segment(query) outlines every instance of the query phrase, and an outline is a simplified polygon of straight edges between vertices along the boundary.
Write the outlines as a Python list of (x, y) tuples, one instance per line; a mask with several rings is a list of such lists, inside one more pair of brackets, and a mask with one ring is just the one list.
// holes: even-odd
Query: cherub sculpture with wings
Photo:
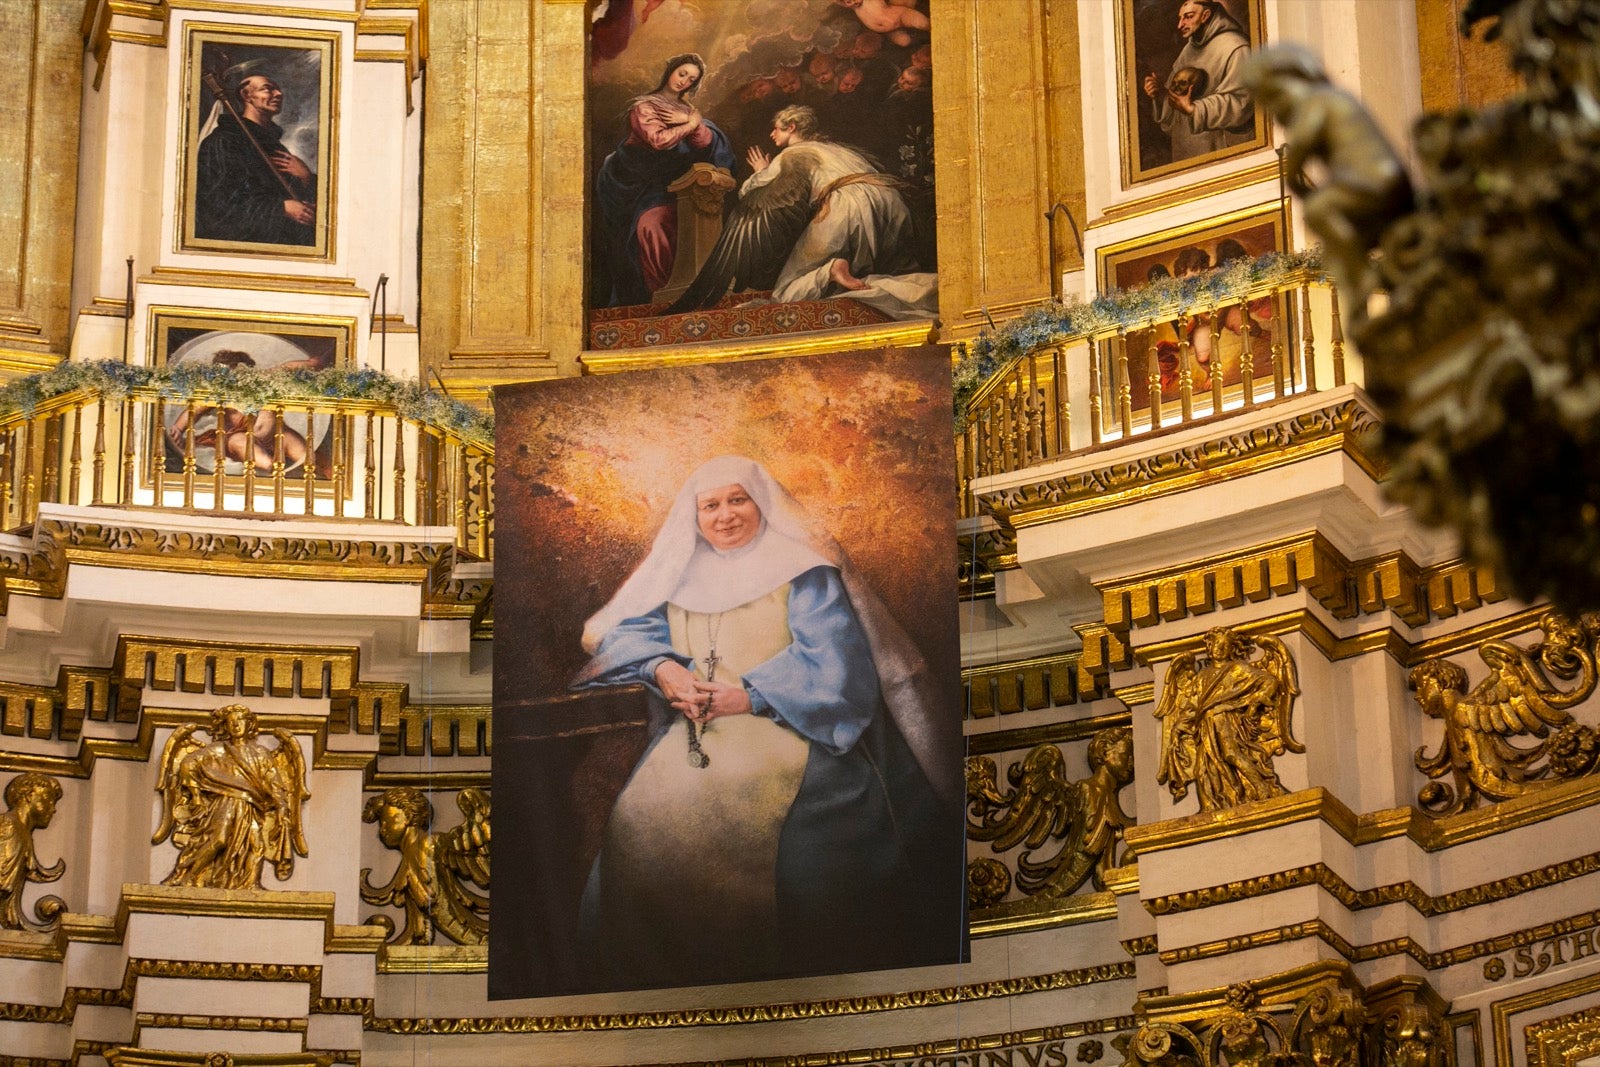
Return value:
[[(1427, 661), (1412, 669), (1408, 678), (1418, 704), (1425, 714), (1444, 721), (1445, 735), (1436, 754), (1428, 756), (1425, 745), (1416, 752), (1415, 765), (1432, 779), (1451, 776), (1451, 782), (1432, 781), (1419, 792), (1418, 802), (1430, 813), (1444, 815), (1468, 810), (1481, 800), (1500, 801), (1527, 793), (1547, 779), (1576, 777), (1596, 770), (1597, 731), (1575, 721), (1567, 710), (1588, 698), (1596, 687), (1595, 641), (1600, 638), (1600, 619), (1589, 615), (1574, 623), (1552, 613), (1539, 620), (1547, 639), (1531, 653), (1500, 639), (1486, 641), (1477, 649), (1490, 673), (1468, 692), (1467, 674), (1459, 665), (1442, 658)], [(1573, 689), (1564, 691), (1551, 684), (1547, 675), (1579, 681)], [(1511, 743), (1513, 738), (1537, 739), (1527, 747)]]
[[(1070, 895), (1092, 878), (1095, 889), (1104, 889), (1103, 874), (1117, 865), (1122, 832), (1132, 821), (1120, 806), (1119, 793), (1133, 778), (1132, 730), (1118, 726), (1101, 730), (1088, 745), (1089, 776), (1076, 781), (1068, 780), (1062, 750), (1055, 744), (1041, 744), (1006, 772), (1012, 789), (999, 788), (996, 763), (987, 757), (967, 758), (967, 794), (969, 814), (967, 833), (971, 840), (992, 841), (994, 852), (1004, 852), (1020, 844), (1026, 847), (1017, 859), (1017, 886), (1031, 896), (1049, 898)], [(1060, 850), (1047, 858), (1038, 858), (1039, 851), (1052, 838), (1063, 841)]]
[[(369, 904), (403, 906), (406, 924), (390, 941), (405, 944), (431, 944), (435, 928), (459, 944), (483, 944), (488, 932), (488, 898), (476, 890), (488, 890), (490, 879), (490, 833), (491, 803), (488, 793), (474, 786), (461, 790), (456, 799), (465, 819), (459, 826), (437, 833), (430, 833), (434, 810), (425, 793), (413, 787), (394, 787), (367, 801), (362, 821), (377, 823), (380, 841), (401, 853), (401, 860), (389, 882), (377, 887), (370, 882), (371, 867), (362, 870), (361, 898)], [(394, 929), (387, 915), (368, 921)]]
[[(1272, 636), (1247, 637), (1223, 626), (1208, 631), (1204, 639), (1204, 666), (1196, 652), (1184, 653), (1172, 661), (1155, 714), (1162, 727), (1158, 781), (1167, 785), (1175, 801), (1183, 799), (1193, 783), (1203, 812), (1284, 794), (1285, 790), (1274, 769), (1274, 756), (1305, 749), (1291, 734), (1292, 706), (1299, 691), (1295, 666), (1284, 643)], [(1253, 649), (1262, 654), (1252, 661)]]
[(295, 856), (307, 856), (300, 809), (309, 797), (301, 748), (290, 734), (279, 728), (267, 732), (278, 744), (271, 749), (257, 741), (260, 731), (256, 715), (243, 704), (231, 704), (212, 711), (209, 726), (210, 743), (203, 743), (195, 736), (200, 727), (192, 723), (175, 730), (163, 749), (157, 788), (162, 797), (162, 818), (152, 842), (159, 844), (170, 836), (180, 853), (172, 871), (162, 882), (166, 885), (237, 889), (262, 889), (261, 864), (270, 862), (279, 881), (292, 876)]

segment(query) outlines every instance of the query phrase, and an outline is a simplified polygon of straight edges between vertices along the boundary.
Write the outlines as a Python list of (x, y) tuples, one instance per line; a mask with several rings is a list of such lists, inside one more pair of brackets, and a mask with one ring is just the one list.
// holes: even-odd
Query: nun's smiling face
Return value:
[(699, 531), (714, 548), (725, 551), (741, 547), (749, 543), (760, 529), (761, 510), (742, 486), (734, 482), (696, 495), (697, 520)]

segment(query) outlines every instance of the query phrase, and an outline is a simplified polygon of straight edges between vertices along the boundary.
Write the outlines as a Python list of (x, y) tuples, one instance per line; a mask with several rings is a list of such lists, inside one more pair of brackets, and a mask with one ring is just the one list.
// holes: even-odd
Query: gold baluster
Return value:
[(332, 471), (333, 513), (336, 518), (344, 517), (344, 504), (346, 472), (344, 449), (349, 431), (348, 415), (334, 414), (331, 424)]
[(1212, 397), (1212, 415), (1221, 412), (1223, 403), (1223, 376), (1218, 355), (1218, 341), (1220, 334), (1220, 315), (1218, 309), (1214, 306), (1209, 309), (1209, 335), (1210, 350), (1207, 369)]
[(958, 512), (961, 518), (971, 517), (974, 513), (971, 484), (975, 474), (976, 448), (976, 425), (971, 417), (963, 430), (958, 451), (960, 483), (959, 507)]
[(105, 434), (105, 417), (106, 397), (102, 394), (96, 398), (96, 429), (93, 450), (91, 504), (100, 505), (104, 503), (104, 480), (106, 461)]
[[(1241, 319), (1240, 326), (1241, 351), (1240, 360), (1240, 369), (1244, 400), (1244, 406), (1248, 408), (1254, 405), (1254, 398), (1252, 325), (1247, 302), (1241, 301), (1240, 308)], [(1220, 333), (1214, 333), (1212, 338), (1213, 346), (1213, 360), (1216, 360), (1220, 350)]]
[(1042, 391), (1039, 386), (1038, 363), (1039, 357), (1037, 352), (1029, 355), (1029, 402), (1028, 407), (1029, 433), (1028, 450), (1030, 463), (1045, 456), (1045, 427), (1044, 422), (1045, 410)]
[(8, 530), (14, 526), (10, 521), (10, 507), (14, 496), (15, 474), (16, 430), (12, 429), (4, 432), (0, 437), (0, 528)]
[(82, 433), (85, 405), (81, 403), (72, 408), (73, 426), (69, 456), (66, 502), (75, 507), (80, 501), (80, 486), (82, 461)]
[[(222, 407), (220, 401), (214, 412), (214, 429), (215, 441), (213, 446), (212, 471), (213, 510), (220, 512), (226, 510), (226, 477), (227, 443), (225, 433), (226, 409)], [(253, 431), (246, 434), (248, 447), (253, 461)]]
[(373, 519), (376, 514), (377, 452), (375, 440), (375, 426), (376, 416), (375, 412), (369, 411), (366, 418), (364, 473), (364, 518)]
[[(1274, 312), (1271, 318), (1271, 355), (1273, 371), (1274, 396), (1281, 399), (1287, 395), (1288, 373), (1288, 354), (1283, 339), (1283, 322), (1284, 316), (1281, 312), (1289, 307), (1289, 300), (1278, 301), (1274, 300)], [(1248, 303), (1245, 312), (1248, 314)]]
[(492, 469), (488, 455), (479, 450), (477, 465), (478, 476), (474, 487), (476, 498), (476, 555), (481, 559), (487, 559), (490, 549), (488, 530), (490, 518), (490, 507), (489, 496), (492, 474)]
[(1147, 385), (1147, 398), (1152, 430), (1160, 429), (1162, 425), (1162, 387), (1160, 370), (1159, 355), (1155, 341), (1155, 330), (1153, 324), (1142, 331), (1145, 339), (1147, 355), (1146, 381)]
[(1070, 397), (1068, 385), (1066, 355), (1064, 346), (1058, 345), (1053, 348), (1056, 413), (1054, 443), (1054, 455), (1058, 456), (1064, 453), (1070, 445), (1071, 436), (1070, 431), (1071, 422)]
[(62, 416), (58, 414), (44, 416), (41, 428), (42, 434), (41, 464), (43, 472), (38, 503), (53, 502), (59, 501), (59, 458)]
[(1114, 342), (1116, 351), (1116, 391), (1121, 434), (1125, 438), (1132, 434), (1131, 375), (1125, 330), (1120, 330)]
[(1089, 390), (1090, 425), (1091, 446), (1097, 446), (1102, 443), (1103, 431), (1103, 402), (1101, 386), (1102, 373), (1099, 341), (1092, 338), (1089, 341), (1089, 371), (1090, 375)]
[[(187, 509), (193, 509), (197, 466), (195, 447), (197, 408), (192, 396), (185, 405), (186, 424), (182, 462), (183, 506)], [(216, 432), (220, 438), (223, 431), (221, 409), (218, 409)]]
[(1194, 382), (1193, 361), (1188, 323), (1181, 317), (1174, 321), (1174, 329), (1178, 339), (1178, 375), (1180, 398), (1180, 421), (1186, 423), (1194, 419), (1193, 400), (1193, 386)]
[(414, 486), (415, 502), (415, 522), (417, 526), (433, 525), (433, 517), (429, 506), (431, 499), (429, 482), (431, 463), (430, 449), (432, 444), (432, 437), (423, 424), (417, 423)]
[(450, 461), (451, 447), (449, 440), (441, 436), (435, 440), (433, 455), (435, 459), (434, 482), (434, 499), (435, 503), (434, 518), (435, 523), (442, 523), (453, 515), (451, 479), (450, 475), (455, 466)]
[(302, 464), (303, 472), (303, 496), (304, 514), (309, 517), (315, 513), (314, 503), (315, 499), (316, 467), (315, 410), (309, 403), (306, 408), (306, 453)]
[(1301, 318), (1302, 338), (1302, 359), (1306, 392), (1317, 392), (1315, 361), (1315, 352), (1312, 323), (1311, 288), (1309, 281), (1302, 285), (1302, 314)]
[(261, 411), (250, 413), (250, 424), (249, 439), (246, 444), (246, 457), (243, 461), (244, 493), (243, 508), (246, 513), (254, 513), (256, 508), (257, 472), (258, 460), (256, 454), (256, 449), (254, 423), (259, 419)]
[[(125, 506), (132, 506), (135, 478), (134, 421), (134, 399), (130, 396), (123, 400), (122, 422), (123, 452), (121, 466), (121, 495), (120, 502)], [(157, 463), (158, 468), (164, 464)]]
[(280, 405), (274, 409), (273, 456), (272, 476), (273, 488), (273, 514), (280, 515), (284, 513), (286, 483), (284, 454), (285, 442), (285, 409)]
[[(164, 426), (164, 399), (157, 397), (153, 410), (152, 454), (154, 507), (163, 507), (166, 487), (166, 455), (164, 443), (167, 439)], [(131, 468), (132, 432), (130, 428), (129, 440), (130, 462)]]
[(469, 470), (467, 453), (464, 445), (457, 443), (451, 446), (455, 457), (455, 491), (454, 495), (457, 536), (457, 546), (464, 552), (469, 550), (468, 542), (467, 509), (469, 495), (468, 488), (468, 478)]
[(396, 437), (394, 456), (393, 495), (394, 521), (404, 524), (405, 520), (405, 452), (404, 448), (405, 424), (402, 418), (396, 417), (395, 422)]
[(1346, 382), (1345, 358), (1338, 288), (1330, 285), (1329, 290), (1331, 305), (1331, 347), (1334, 381), (1335, 386), (1343, 386)]

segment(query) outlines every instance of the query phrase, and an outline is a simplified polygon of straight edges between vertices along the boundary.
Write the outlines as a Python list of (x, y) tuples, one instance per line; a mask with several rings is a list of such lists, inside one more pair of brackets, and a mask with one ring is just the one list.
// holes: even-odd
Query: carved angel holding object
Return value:
[[(362, 869), (361, 898), (369, 904), (401, 906), (405, 911), (405, 926), (390, 941), (401, 944), (431, 944), (435, 929), (460, 944), (484, 944), (488, 929), (488, 898), (474, 889), (489, 889), (491, 799), (485, 790), (468, 787), (456, 796), (465, 820), (457, 827), (437, 833), (430, 833), (434, 811), (425, 793), (413, 787), (394, 787), (367, 801), (362, 821), (378, 823), (379, 838), (386, 847), (400, 851), (400, 862), (389, 882), (377, 887), (370, 882), (371, 868)], [(377, 916), (367, 921), (393, 929), (388, 916)]]
[(262, 889), (261, 864), (270, 862), (279, 881), (292, 876), (295, 855), (307, 856), (300, 811), (308, 796), (302, 752), (292, 735), (279, 728), (267, 732), (278, 743), (271, 749), (257, 741), (260, 731), (256, 715), (245, 705), (231, 704), (212, 711), (209, 725), (210, 743), (203, 743), (194, 735), (201, 728), (193, 723), (176, 729), (163, 750), (158, 787), (163, 802), (162, 819), (152, 841), (158, 844), (170, 836), (179, 851), (177, 862), (162, 884), (230, 889)]

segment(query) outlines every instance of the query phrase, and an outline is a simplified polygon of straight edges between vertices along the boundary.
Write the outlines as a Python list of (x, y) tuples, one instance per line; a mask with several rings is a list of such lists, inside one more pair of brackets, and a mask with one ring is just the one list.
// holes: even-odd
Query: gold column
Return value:
[(573, 373), (581, 336), (582, 143), (550, 144), (548, 115), (561, 108), (582, 108), (584, 38), (582, 0), (473, 0), (428, 6), (430, 51), (425, 118), (422, 303), (422, 358), (458, 395), (479, 396), (492, 384)]
[(0, 3), (0, 38), (10, 42), (8, 63), (0, 65), (0, 377), (15, 377), (51, 366), (66, 352), (69, 323), (83, 45), (77, 9), (68, 3)]
[[(985, 324), (981, 307), (998, 317), (1044, 301), (1054, 292), (1046, 211), (1058, 200), (1066, 203), (1081, 227), (1084, 210), (1084, 181), (1081, 142), (1081, 101), (1075, 5), (1069, 0), (1017, 0), (1003, 4), (976, 0), (933, 0), (932, 15), (935, 64), (935, 142), (937, 155), (941, 308), (946, 340), (970, 336)], [(1057, 222), (1057, 270), (1079, 266), (1079, 257), (1065, 220)]]

